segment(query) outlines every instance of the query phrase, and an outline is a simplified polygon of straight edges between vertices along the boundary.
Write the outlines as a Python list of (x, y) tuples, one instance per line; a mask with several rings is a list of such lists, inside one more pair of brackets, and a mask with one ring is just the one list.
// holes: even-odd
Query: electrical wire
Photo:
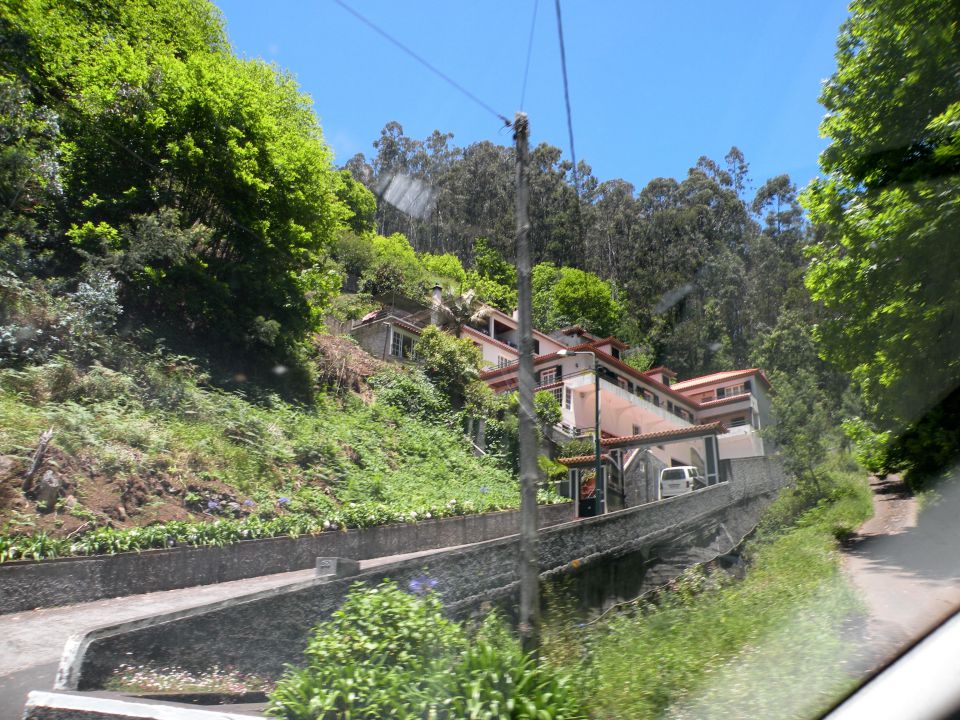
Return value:
[(555, 4), (559, 42), (562, 74), (563, 82), (570, 151), (573, 164), (573, 174), (575, 189), (579, 199), (579, 190), (578, 173), (574, 142), (574, 138), (568, 78), (562, 22), (560, 0), (555, 0)]
[(581, 249), (584, 243), (579, 174), (575, 150), (574, 137), (566, 60), (560, 0), (555, 0), (555, 4), (564, 92), (564, 96), (567, 120), (570, 151), (572, 162), (572, 174), (576, 200), (576, 219), (578, 239)]
[(342, 0), (332, 0), (338, 5), (392, 44), (408, 55), (470, 99), (475, 103), (502, 121), (506, 127), (512, 125), (511, 121), (446, 74), (430, 63), (421, 56), (355, 10)]
[(532, 53), (532, 48), (536, 23), (539, 0), (534, 0), (533, 13), (529, 35), (528, 44), (522, 89), (520, 103), (520, 110), (523, 111), (525, 96)]

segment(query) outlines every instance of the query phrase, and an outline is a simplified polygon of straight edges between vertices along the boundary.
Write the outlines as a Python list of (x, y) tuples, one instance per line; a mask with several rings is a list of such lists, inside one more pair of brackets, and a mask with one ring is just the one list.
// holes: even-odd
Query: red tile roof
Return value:
[[(594, 454), (560, 458), (556, 462), (569, 466), (585, 465), (594, 464), (596, 456)], [(601, 454), (601, 461), (610, 461), (610, 456), (607, 454)]]
[[(720, 421), (708, 424), (635, 435), (601, 439), (601, 447), (606, 449), (659, 444), (665, 442), (677, 441), (725, 433), (727, 428)], [(557, 462), (569, 466), (582, 465), (591, 463), (595, 461), (595, 454), (559, 458)], [(609, 459), (609, 455), (603, 454), (600, 459)]]
[(605, 448), (617, 448), (625, 446), (633, 446), (649, 444), (659, 444), (665, 441), (673, 441), (726, 433), (726, 428), (724, 424), (719, 422), (705, 424), (635, 435), (618, 437), (606, 439), (601, 439), (601, 446)]
[(677, 376), (676, 372), (665, 366), (658, 366), (645, 371), (641, 374), (645, 375), (660, 374), (665, 374), (672, 378)]
[(758, 368), (744, 369), (720, 372), (698, 377), (675, 383), (671, 386), (676, 390), (681, 391), (686, 391), (700, 386), (723, 382), (736, 379), (745, 378), (756, 375), (770, 388), (770, 384), (764, 373)]
[[(698, 402), (651, 377), (649, 377), (609, 354), (595, 347), (603, 341), (593, 341), (565, 348), (569, 352), (585, 350), (595, 352), (598, 359), (608, 365), (615, 367), (635, 379), (643, 382), (683, 403), (690, 409), (696, 409), (700, 407)], [(480, 379), (487, 380), (517, 371), (518, 365), (510, 365), (502, 368), (492, 369), (480, 373)], [(537, 356), (534, 360), (535, 366), (561, 357), (556, 352)]]
[(700, 408), (703, 409), (724, 405), (739, 401), (747, 400), (751, 397), (751, 393), (742, 393), (739, 394), (714, 400), (706, 401), (700, 403)]

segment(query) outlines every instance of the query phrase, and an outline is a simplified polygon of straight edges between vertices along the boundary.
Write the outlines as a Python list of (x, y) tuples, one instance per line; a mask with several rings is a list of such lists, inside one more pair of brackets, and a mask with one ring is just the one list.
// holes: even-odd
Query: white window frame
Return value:
[[(411, 334), (402, 331), (391, 325), (390, 328), (390, 347), (389, 352), (390, 356), (400, 359), (411, 359), (415, 357), (415, 347), (417, 339)], [(407, 353), (404, 353), (404, 341), (409, 341), (409, 349)]]

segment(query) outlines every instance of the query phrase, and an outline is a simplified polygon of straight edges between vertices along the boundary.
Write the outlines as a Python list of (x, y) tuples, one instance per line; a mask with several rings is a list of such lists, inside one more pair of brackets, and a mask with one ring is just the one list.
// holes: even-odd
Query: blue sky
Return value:
[[(846, 2), (818, 0), (809, 3), (742, 0), (683, 2), (562, 0), (562, 8), (577, 158), (589, 162), (597, 179), (624, 178), (640, 188), (657, 176), (682, 178), (701, 154), (720, 161), (733, 144), (745, 152), (754, 188), (769, 177), (786, 172), (801, 186), (817, 173), (817, 156), (826, 144), (817, 134), (823, 110), (817, 103), (821, 82), (833, 73), (836, 33), (847, 15)], [(412, 60), (330, 0), (214, 0), (222, 11), (233, 48), (240, 56), (266, 59), (291, 72), (311, 98), (339, 165), (358, 152), (373, 155), (372, 145), (386, 121), (399, 120), (408, 136), (422, 139), (435, 129), (454, 133), (454, 143), (464, 145), (484, 139), (509, 145), (511, 137), (498, 120)], [(509, 118), (519, 109), (534, 0), (349, 0), (349, 4)], [(530, 114), (532, 143), (549, 142), (569, 153), (554, 2), (539, 0), (524, 110)]]

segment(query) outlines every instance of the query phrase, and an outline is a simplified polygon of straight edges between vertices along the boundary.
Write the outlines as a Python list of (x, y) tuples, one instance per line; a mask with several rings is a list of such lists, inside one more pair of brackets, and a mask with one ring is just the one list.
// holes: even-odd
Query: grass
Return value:
[(590, 637), (582, 676), (592, 678), (590, 703), (597, 718), (807, 717), (821, 710), (856, 681), (847, 668), (854, 649), (845, 638), (845, 627), (862, 611), (858, 598), (840, 573), (838, 540), (872, 514), (870, 492), (862, 473), (834, 469), (821, 475), (820, 487), (786, 491), (771, 507), (756, 539), (748, 546), (749, 568), (744, 580), (736, 583), (719, 574), (688, 573), (656, 602), (606, 620)]
[[(186, 363), (156, 357), (122, 373), (96, 365), (83, 370), (62, 359), (23, 369), (0, 370), (0, 453), (24, 469), (42, 430), (55, 429), (48, 465), (65, 477), (74, 503), (52, 515), (32, 514), (24, 499), (0, 509), (0, 560), (109, 552), (182, 544), (220, 544), (242, 538), (302, 533), (515, 508), (519, 503), (519, 486), (513, 474), (494, 457), (475, 457), (452, 412), (429, 418), (368, 397), (319, 393), (312, 406), (288, 404), (275, 395), (254, 400), (203, 385), (202, 375)], [(130, 500), (132, 486), (143, 487), (135, 502)], [(542, 493), (544, 502), (559, 501), (553, 494)], [(82, 535), (73, 536), (82, 520), (86, 523)], [(136, 532), (139, 525), (151, 525), (150, 532)], [(124, 503), (122, 516), (115, 508)]]

